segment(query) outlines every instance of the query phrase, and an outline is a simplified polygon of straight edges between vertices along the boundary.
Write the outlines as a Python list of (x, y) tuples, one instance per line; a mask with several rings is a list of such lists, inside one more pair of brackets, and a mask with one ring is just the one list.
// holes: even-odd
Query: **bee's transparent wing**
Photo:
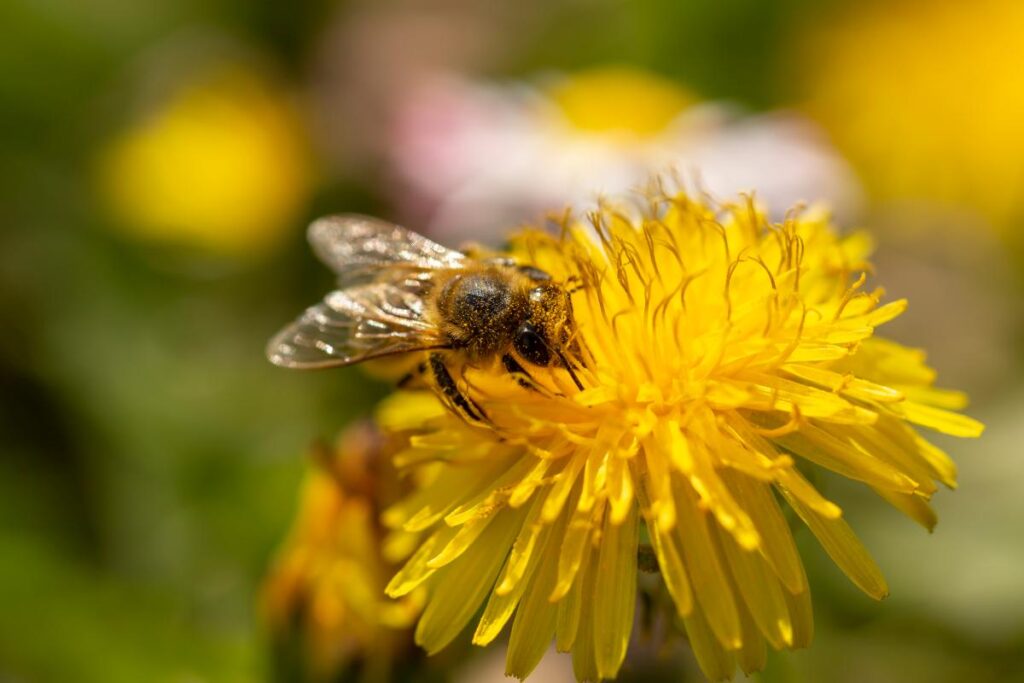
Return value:
[(309, 308), (295, 321), (271, 339), (267, 347), (267, 357), (273, 364), (291, 368), (319, 368), (346, 365), (387, 355), (444, 347), (435, 325), (426, 320), (426, 304), (419, 296), (389, 283), (379, 282), (333, 291), (320, 303)]
[(317, 257), (338, 274), (343, 282), (354, 282), (364, 275), (376, 273), (385, 268), (406, 268), (409, 272), (461, 268), (466, 264), (466, 255), (447, 248), (412, 231), (379, 219), (353, 214), (324, 216), (313, 222), (308, 229), (308, 238)]

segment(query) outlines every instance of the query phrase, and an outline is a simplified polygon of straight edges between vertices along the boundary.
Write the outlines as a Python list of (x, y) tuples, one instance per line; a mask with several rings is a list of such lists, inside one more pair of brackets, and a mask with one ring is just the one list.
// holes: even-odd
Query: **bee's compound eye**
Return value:
[(547, 344), (541, 335), (532, 324), (524, 324), (518, 330), (514, 342), (514, 348), (521, 357), (532, 364), (540, 366), (547, 366), (550, 361), (551, 355)]

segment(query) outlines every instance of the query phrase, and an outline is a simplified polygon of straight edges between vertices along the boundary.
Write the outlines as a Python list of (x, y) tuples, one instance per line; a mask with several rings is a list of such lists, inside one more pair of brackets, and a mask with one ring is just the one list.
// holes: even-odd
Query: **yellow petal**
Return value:
[(509, 496), (509, 504), (513, 507), (519, 507), (525, 503), (532, 495), (535, 490), (543, 483), (549, 470), (554, 465), (551, 460), (538, 458), (534, 466), (514, 487)]
[(562, 599), (567, 593), (576, 577), (585, 553), (589, 546), (593, 524), (593, 518), (600, 519), (603, 511), (603, 506), (596, 511), (582, 510), (578, 508), (572, 512), (570, 520), (563, 539), (558, 560), (558, 580), (550, 598), (551, 602)]
[(903, 434), (898, 441), (890, 438), (880, 430), (877, 423), (869, 428), (858, 428), (835, 425), (830, 430), (844, 440), (855, 443), (858, 447), (901, 471), (918, 484), (915, 492), (929, 494), (933, 493), (938, 489), (933, 480), (934, 476), (927, 464), (917, 452), (917, 447), (913, 442), (911, 428), (901, 424)]
[(617, 387), (608, 385), (600, 385), (577, 393), (573, 396), (573, 400), (582, 406), (590, 407), (618, 400), (618, 392)]
[(936, 477), (945, 485), (954, 490), (957, 486), (957, 467), (950, 457), (943, 451), (915, 433), (913, 439), (918, 448), (919, 455), (925, 460), (935, 473)]
[(809, 589), (795, 594), (786, 592), (785, 597), (793, 628), (793, 648), (804, 648), (809, 647), (813, 638), (813, 613)]
[(743, 501), (763, 540), (760, 546), (760, 551), (771, 566), (777, 576), (790, 591), (796, 593), (806, 589), (806, 577), (803, 565), (789, 527), (768, 486), (736, 473), (724, 473), (723, 478), (739, 499)]
[(880, 570), (844, 519), (826, 519), (783, 490), (786, 499), (819, 541), (829, 556), (860, 589), (873, 598), (880, 600), (888, 596), (888, 587)]
[(596, 568), (593, 621), (596, 661), (599, 675), (603, 678), (615, 678), (625, 656), (632, 628), (636, 600), (638, 524), (637, 505), (630, 506), (626, 519), (617, 524), (610, 513), (606, 515), (600, 547), (599, 563)]
[(617, 525), (624, 521), (636, 505), (633, 495), (633, 486), (626, 459), (614, 455), (607, 460), (607, 486), (610, 508), (610, 517), (613, 523)]
[[(547, 599), (557, 579), (557, 564), (550, 561), (541, 561), (517, 610), (510, 637), (506, 658), (506, 675), (524, 679), (532, 672), (550, 646), (555, 634), (558, 617), (558, 606)], [(559, 538), (564, 527), (564, 522), (553, 537)]]
[[(561, 652), (569, 652), (575, 643), (583, 609), (585, 586), (588, 591), (592, 589), (593, 583), (591, 560), (594, 554), (590, 552), (585, 554), (582, 560), (577, 580), (573, 582), (571, 589), (561, 600), (556, 603), (558, 608), (558, 616), (556, 626), (556, 649)], [(587, 633), (593, 632), (588, 628)], [(590, 592), (587, 596), (589, 602)]]
[(758, 552), (744, 550), (737, 545), (730, 535), (719, 532), (718, 538), (728, 560), (731, 573), (749, 612), (760, 631), (775, 649), (782, 649), (792, 644), (792, 628), (782, 588), (772, 571)]
[(831, 433), (825, 428), (820, 428), (807, 422), (796, 432), (776, 437), (775, 441), (797, 455), (851, 479), (864, 482), (871, 486), (910, 493), (918, 488), (917, 483), (892, 466), (858, 448), (853, 444)]
[(525, 510), (510, 510), (500, 511), (488, 529), (488, 533), (471, 546), (458, 560), (438, 571), (433, 582), (433, 591), (429, 602), (418, 623), (414, 634), (415, 642), (432, 655), (446, 646), (461, 632), (491, 589), (525, 515)]
[(874, 328), (881, 325), (894, 319), (906, 311), (908, 304), (907, 299), (899, 299), (879, 307), (862, 317)]
[(767, 658), (767, 650), (765, 640), (747, 609), (741, 605), (740, 612), (742, 630), (743, 646), (734, 654), (742, 672), (748, 675), (754, 672), (764, 669)]
[[(779, 488), (785, 488), (798, 497), (807, 505), (826, 517), (837, 518), (842, 514), (839, 507), (822, 497), (817, 491), (791, 464), (774, 468), (776, 484)], [(729, 420), (729, 424), (746, 445), (754, 450), (774, 465), (780, 462), (780, 456), (774, 444), (756, 432), (750, 423), (739, 416)]]
[(442, 567), (457, 559), (484, 531), (496, 515), (492, 514), (488, 516), (483, 516), (472, 519), (459, 527), (455, 537), (427, 562), (427, 566), (434, 569)]
[(804, 417), (813, 418), (848, 424), (871, 424), (876, 418), (874, 413), (850, 402), (837, 394), (777, 376), (761, 373), (748, 372), (740, 375), (738, 379), (750, 382), (749, 388), (753, 397), (760, 397), (765, 410), (777, 410), (792, 413), (795, 406)]
[(399, 597), (409, 593), (434, 573), (436, 569), (428, 565), (429, 561), (454, 538), (459, 530), (442, 525), (426, 540), (389, 582), (385, 590), (386, 594), (391, 597)]
[(559, 516), (570, 493), (575, 486), (586, 459), (578, 456), (569, 456), (563, 470), (554, 477), (554, 482), (545, 500), (543, 511), (543, 520), (550, 522)]
[(712, 542), (708, 526), (707, 514), (698, 508), (696, 498), (688, 484), (673, 481), (679, 522), (675, 531), (677, 540), (681, 546), (686, 567), (698, 602), (718, 640), (728, 649), (738, 649), (741, 645), (741, 630), (736, 603), (717, 549)]
[(911, 386), (903, 389), (907, 399), (914, 402), (928, 405), (947, 410), (962, 410), (967, 407), (968, 401), (967, 395), (963, 392), (926, 386)]
[(838, 360), (845, 357), (849, 354), (849, 350), (845, 346), (816, 342), (809, 342), (801, 341), (786, 357), (789, 362), (796, 363), (807, 363)]
[(588, 511), (593, 508), (599, 491), (603, 492), (604, 484), (606, 480), (606, 470), (605, 461), (608, 457), (607, 446), (598, 443), (587, 456), (583, 472), (582, 485), (578, 506), (581, 511)]
[(646, 485), (647, 503), (642, 503), (644, 507), (657, 521), (658, 527), (662, 533), (668, 533), (674, 528), (676, 517), (674, 500), (672, 496), (669, 469), (670, 456), (668, 450), (670, 445), (661, 438), (649, 438), (644, 441), (643, 461), (647, 471), (642, 473), (638, 464), (634, 462), (633, 477), (637, 484), (637, 488)]
[(979, 437), (984, 430), (984, 424), (968, 416), (914, 402), (909, 401), (888, 406), (892, 412), (909, 421), (935, 430), (948, 435), (969, 438)]
[(693, 600), (690, 584), (675, 536), (672, 532), (675, 526), (665, 529), (653, 511), (653, 506), (647, 494), (647, 485), (654, 483), (638, 478), (638, 498), (647, 523), (650, 539), (657, 558), (659, 570), (676, 607), (679, 616), (686, 616), (693, 609)]
[(701, 609), (694, 609), (692, 613), (683, 620), (689, 642), (704, 675), (711, 681), (724, 681), (731, 678), (735, 669), (735, 660), (733, 654), (725, 650), (713, 634)]
[(807, 381), (830, 391), (842, 393), (862, 400), (888, 402), (903, 400), (905, 397), (903, 392), (893, 388), (873, 383), (866, 380), (857, 378), (850, 374), (845, 375), (822, 368), (809, 365), (793, 363), (783, 366), (782, 370), (793, 377)]
[[(473, 488), (460, 500), (456, 499), (459, 505), (449, 507), (444, 516), (446, 524), (455, 526), (463, 524), (475, 517), (492, 514), (494, 508), (506, 504), (509, 496), (515, 485), (530, 473), (538, 461), (521, 452), (519, 456), (510, 462), (504, 459), (496, 459), (496, 465), (485, 470), (480, 479), (484, 483)], [(473, 471), (480, 468), (465, 468)], [(450, 489), (447, 494), (452, 498)], [(440, 487), (440, 482), (433, 487)]]
[[(525, 542), (532, 543), (537, 535), (536, 527), (532, 529), (530, 517), (535, 514), (531, 510), (513, 546), (513, 550), (499, 576), (499, 586), (507, 583), (507, 590), (500, 592), (496, 589), (491, 594), (473, 636), (472, 642), (476, 645), (486, 646), (497, 637), (513, 613), (538, 566), (538, 562), (524, 562), (518, 570), (519, 575), (513, 583), (507, 579), (517, 548)], [(550, 526), (544, 525), (541, 550), (545, 549), (549, 536)]]
[(929, 533), (933, 530), (938, 520), (937, 516), (926, 500), (917, 495), (881, 490), (876, 490), (876, 493), (892, 505), (925, 528)]
[(399, 432), (422, 429), (424, 424), (447, 414), (445, 407), (432, 392), (418, 391), (396, 391), (378, 405), (375, 415), (377, 424), (383, 429), (390, 432)]
[(595, 589), (596, 559), (591, 552), (587, 554), (592, 556), (585, 562), (589, 568), (583, 578), (583, 583), (580, 589), (580, 612), (572, 652), (573, 669), (577, 682), (589, 681), (596, 682), (600, 680), (598, 672), (595, 646), (593, 616), (593, 597)]
[(383, 515), (384, 524), (393, 527), (401, 526), (408, 531), (422, 531), (432, 526), (466, 498), (471, 498), (477, 494), (486, 495), (489, 486), (507, 467), (507, 461), (502, 458), (484, 468), (475, 467), (471, 468), (451, 467), (445, 468), (437, 479), (428, 486), (424, 486), (414, 494), (385, 511)]
[[(503, 595), (520, 588), (527, 570), (538, 562), (549, 561), (553, 559), (546, 556), (556, 554), (560, 545), (552, 546), (548, 539), (554, 534), (557, 540), (555, 543), (562, 544), (569, 516), (568, 512), (564, 513), (552, 524), (542, 519), (542, 513), (545, 506), (545, 500), (538, 500), (530, 508), (495, 590), (496, 594)], [(573, 492), (570, 499), (573, 504), (579, 492)], [(529, 561), (534, 557), (538, 559), (534, 562)]]
[(826, 499), (795, 469), (782, 469), (777, 472), (777, 489), (784, 494), (792, 495), (817, 514), (829, 519), (838, 519), (842, 513), (839, 507)]
[(667, 453), (672, 464), (682, 473), (687, 474), (693, 472), (693, 460), (687, 440), (677, 420), (667, 420), (658, 424), (655, 429), (655, 436), (658, 442), (667, 448)]
[(748, 514), (736, 500), (725, 485), (716, 469), (715, 454), (719, 446), (720, 437), (716, 426), (708, 425), (702, 435), (712, 440), (705, 442), (698, 439), (692, 439), (690, 447), (694, 457), (694, 472), (689, 479), (693, 488), (698, 494), (702, 503), (709, 508), (721, 526), (732, 533), (739, 543), (747, 548), (756, 548), (760, 543), (760, 538)]

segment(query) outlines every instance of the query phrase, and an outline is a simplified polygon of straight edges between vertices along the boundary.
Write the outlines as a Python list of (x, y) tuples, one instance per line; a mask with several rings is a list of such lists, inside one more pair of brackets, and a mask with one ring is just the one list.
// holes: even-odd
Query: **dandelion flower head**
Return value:
[(414, 637), (431, 654), (451, 643), (483, 606), (472, 640), (486, 646), (511, 622), (506, 671), (525, 679), (554, 641), (560, 651), (571, 651), (578, 680), (614, 678), (624, 660), (634, 621), (639, 547), (648, 545), (702, 670), (713, 680), (763, 668), (767, 648), (806, 647), (813, 633), (808, 582), (781, 504), (795, 512), (839, 567), (868, 595), (880, 600), (888, 590), (882, 574), (833, 503), (816, 490), (797, 465), (819, 467), (861, 482), (927, 529), (936, 524), (929, 500), (939, 484), (955, 487), (956, 470), (949, 457), (918, 434), (919, 426), (962, 437), (979, 436), (981, 424), (954, 411), (965, 403), (962, 394), (936, 389), (922, 352), (876, 337), (875, 329), (904, 311), (906, 301), (883, 302), (883, 290), (868, 288), (870, 242), (862, 233), (839, 237), (823, 211), (794, 210), (783, 223), (771, 223), (752, 201), (720, 205), (690, 195), (660, 191), (637, 202), (606, 203), (585, 219), (565, 219), (561, 238), (528, 230), (515, 237), (511, 254), (572, 287), (576, 334), (582, 357), (578, 389), (564, 369), (534, 372), (535, 390), (494, 369), (466, 370), (463, 390), (487, 413), (487, 424), (464, 422), (426, 393), (397, 394), (380, 411), (379, 422), (388, 429), (414, 434), (396, 457), (397, 466), (429, 473), (422, 487), (384, 513), (390, 527), (422, 534), (423, 542), (387, 587), (396, 598), (425, 585), (428, 597)]
[(101, 152), (97, 169), (99, 189), (121, 228), (141, 238), (226, 254), (244, 254), (269, 247), (285, 237), (305, 205), (313, 184), (312, 161), (299, 113), (284, 91), (252, 70), (240, 66), (223, 65), (200, 72), (168, 96), (165, 102), (118, 134)]
[[(1019, 226), (1024, 207), (1019, 189), (1024, 179), (1024, 131), (1019, 124), (1024, 107), (1024, 86), (1019, 39), (1024, 29), (1024, 4), (1010, 0), (986, 0), (970, 3), (931, 3), (903, 0), (891, 3), (857, 3), (831, 21), (827, 30), (809, 32), (800, 54), (808, 72), (807, 85), (809, 112), (824, 125), (842, 152), (856, 167), (871, 193), (882, 200), (938, 203), (942, 212), (972, 210), (1014, 244), (1021, 244)], [(963, 49), (945, 49), (952, 44), (962, 45)]]
[(394, 440), (385, 440), (367, 423), (355, 423), (340, 436), (334, 449), (323, 445), (314, 448), (314, 458), (303, 481), (298, 510), (286, 540), (264, 582), (261, 607), (272, 636), (285, 650), (293, 640), (301, 646), (299, 664), (312, 680), (335, 680), (348, 666), (384, 676), (408, 645), (406, 630), (418, 615), (421, 596), (415, 592), (396, 601), (383, 597), (383, 587), (394, 568), (389, 552), (400, 551), (401, 536), (384, 548), (378, 521), (380, 506), (397, 498), (396, 480), (389, 466), (388, 449)]

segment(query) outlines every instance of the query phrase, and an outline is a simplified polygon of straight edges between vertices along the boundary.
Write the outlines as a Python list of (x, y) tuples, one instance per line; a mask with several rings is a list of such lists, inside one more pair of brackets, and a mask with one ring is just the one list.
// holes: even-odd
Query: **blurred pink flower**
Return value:
[[(846, 162), (835, 153), (818, 129), (796, 114), (781, 112), (745, 117), (718, 103), (696, 103), (676, 85), (641, 72), (619, 69), (611, 76), (582, 76), (588, 88), (615, 92), (588, 92), (581, 101), (592, 108), (569, 111), (556, 89), (574, 78), (550, 82), (554, 87), (484, 84), (450, 76), (431, 78), (412, 91), (396, 111), (389, 153), (395, 175), (397, 208), (404, 220), (450, 240), (500, 241), (503, 231), (566, 205), (586, 209), (599, 195), (619, 193), (642, 186), (651, 174), (673, 168), (684, 180), (720, 199), (751, 192), (768, 207), (781, 211), (799, 201), (826, 203), (846, 220), (856, 213), (861, 192)], [(636, 98), (649, 97), (657, 103), (639, 101), (636, 108), (623, 105), (622, 96), (626, 93)], [(611, 113), (595, 114), (593, 105), (607, 102)], [(653, 125), (651, 119), (670, 114), (663, 125)], [(615, 81), (631, 80), (626, 91)]]

